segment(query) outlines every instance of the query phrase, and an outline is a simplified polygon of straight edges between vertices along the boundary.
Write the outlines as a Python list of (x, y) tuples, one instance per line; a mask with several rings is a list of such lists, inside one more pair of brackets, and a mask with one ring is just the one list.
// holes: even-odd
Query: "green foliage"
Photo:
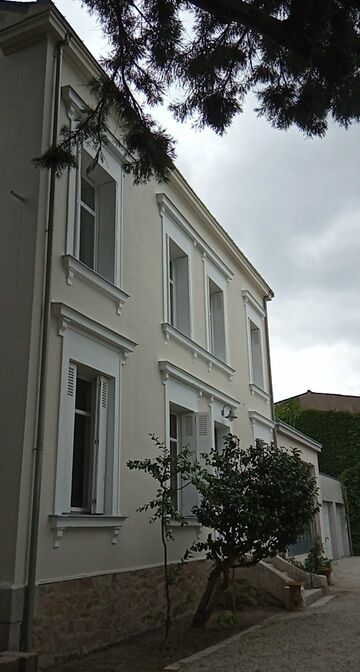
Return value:
[(344, 491), (345, 501), (350, 520), (350, 523), (354, 555), (360, 555), (360, 462), (346, 470), (340, 475), (340, 479), (344, 487)]
[(286, 403), (276, 408), (277, 415), (283, 420), (305, 434), (322, 443), (323, 447), (319, 457), (319, 465), (320, 471), (336, 478), (345, 470), (360, 462), (360, 414), (354, 414), (346, 412), (310, 410), (300, 410), (296, 416), (287, 412)]
[[(175, 84), (180, 97), (170, 106), (173, 113), (180, 121), (191, 117), (199, 127), (208, 126), (221, 135), (241, 109), (247, 93), (254, 89), (259, 101), (258, 114), (265, 116), (276, 128), (287, 129), (293, 124), (310, 136), (322, 136), (326, 132), (329, 116), (345, 127), (360, 118), (360, 8), (358, 0), (269, 0), (251, 0), (236, 3), (232, 0), (217, 3), (211, 0), (118, 0), (109, 3), (102, 0), (84, 0), (84, 4), (98, 15), (102, 27), (110, 41), (111, 49), (109, 57), (101, 61), (107, 76), (96, 83), (97, 103), (94, 110), (88, 110), (80, 122), (80, 135), (86, 133), (87, 118), (89, 122), (88, 138), (98, 143), (112, 108), (124, 135), (124, 143), (132, 155), (127, 166), (137, 181), (146, 180), (152, 173), (159, 179), (166, 179), (174, 157), (173, 141), (145, 111), (145, 106), (151, 107), (164, 102), (169, 86)], [(62, 149), (70, 154), (77, 141), (76, 132), (74, 137), (71, 132)]]
[(283, 403), (276, 408), (276, 415), (279, 419), (288, 424), (294, 427), (296, 426), (296, 422), (301, 412), (300, 406), (299, 402), (297, 398), (293, 398)]
[(216, 534), (209, 534), (206, 540), (195, 542), (191, 549), (195, 551), (205, 551), (206, 557), (221, 567), (248, 566), (256, 563), (265, 557), (283, 551), (297, 540), (318, 510), (316, 480), (310, 476), (308, 467), (301, 459), (298, 451), (294, 450), (289, 454), (280, 448), (257, 441), (255, 446), (245, 449), (241, 448), (239, 439), (230, 433), (225, 439), (224, 449), (220, 452), (212, 450), (209, 455), (203, 455), (207, 468), (202, 470), (199, 466), (194, 482), (200, 494), (200, 504), (193, 509), (198, 520), (204, 527), (215, 530)]
[(331, 560), (327, 558), (324, 552), (324, 547), (319, 537), (317, 537), (304, 562), (304, 568), (306, 572), (317, 574), (320, 574), (323, 567), (330, 568), (331, 566)]
[(166, 606), (165, 613), (165, 643), (168, 637), (171, 619), (171, 604), (170, 587), (179, 581), (179, 568), (168, 566), (168, 542), (173, 539), (171, 523), (175, 521), (185, 526), (186, 521), (175, 504), (173, 482), (175, 473), (177, 482), (181, 476), (182, 488), (189, 486), (192, 472), (191, 451), (187, 448), (182, 449), (178, 454), (175, 462), (165, 442), (161, 442), (155, 435), (150, 435), (158, 455), (154, 458), (146, 458), (142, 460), (131, 460), (126, 463), (130, 470), (137, 470), (149, 475), (153, 478), (157, 485), (154, 498), (147, 503), (138, 507), (138, 511), (152, 512), (149, 523), (160, 522), (161, 539), (163, 550), (163, 556)]

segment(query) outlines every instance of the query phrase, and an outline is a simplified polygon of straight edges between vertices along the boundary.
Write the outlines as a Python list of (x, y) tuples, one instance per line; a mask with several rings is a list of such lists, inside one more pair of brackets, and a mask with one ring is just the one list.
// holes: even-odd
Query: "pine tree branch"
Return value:
[(226, 23), (233, 22), (239, 23), (247, 27), (302, 56), (308, 56), (310, 52), (310, 45), (306, 39), (293, 29), (292, 21), (288, 19), (282, 20), (276, 18), (241, 0), (190, 0), (190, 4), (209, 13), (219, 20)]

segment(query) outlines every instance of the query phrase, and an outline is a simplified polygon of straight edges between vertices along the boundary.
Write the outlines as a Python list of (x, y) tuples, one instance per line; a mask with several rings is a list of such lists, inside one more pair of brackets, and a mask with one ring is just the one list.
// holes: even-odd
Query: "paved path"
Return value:
[(350, 672), (360, 672), (360, 557), (344, 559), (336, 563), (333, 574), (333, 584), (332, 592), (336, 597), (325, 605), (310, 608), (303, 612), (281, 614), (271, 618), (263, 624), (237, 637), (209, 655), (180, 665), (179, 670), (189, 672)]

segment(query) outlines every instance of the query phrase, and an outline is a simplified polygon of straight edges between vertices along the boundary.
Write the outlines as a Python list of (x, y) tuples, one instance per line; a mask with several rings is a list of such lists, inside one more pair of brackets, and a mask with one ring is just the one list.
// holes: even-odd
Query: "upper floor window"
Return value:
[(118, 183), (103, 166), (98, 165), (88, 173), (87, 170), (91, 162), (91, 156), (83, 149), (81, 155), (81, 166), (78, 173), (78, 207), (76, 219), (74, 252), (81, 262), (112, 283), (117, 284), (116, 269), (118, 252), (117, 247), (118, 209), (117, 197), (118, 191)]
[(174, 240), (168, 237), (168, 320), (170, 324), (186, 335), (190, 337), (190, 304), (189, 281), (189, 259), (187, 254), (178, 246)]
[(251, 364), (252, 382), (260, 388), (264, 390), (263, 358), (261, 338), (261, 332), (259, 327), (251, 320), (249, 320), (250, 340)]
[(210, 277), (208, 281), (209, 303), (209, 346), (210, 352), (220, 359), (224, 361), (226, 360), (225, 329), (224, 300), (224, 294), (222, 289), (216, 285)]
[(264, 325), (265, 311), (257, 300), (247, 291), (243, 291), (243, 296), (245, 304), (246, 322), (248, 349), (249, 371), (249, 382), (252, 390), (267, 395), (267, 383), (265, 363), (266, 345), (264, 338)]
[(213, 355), (224, 362), (226, 362), (228, 357), (227, 349), (226, 326), (226, 278), (213, 266), (209, 260), (205, 260), (206, 297), (207, 315), (206, 323), (207, 331), (207, 348)]

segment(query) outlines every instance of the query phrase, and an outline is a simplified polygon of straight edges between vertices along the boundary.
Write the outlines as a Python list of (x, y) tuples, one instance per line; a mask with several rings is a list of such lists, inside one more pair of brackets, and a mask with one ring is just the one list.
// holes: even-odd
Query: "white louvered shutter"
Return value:
[(209, 414), (205, 413), (198, 413), (195, 415), (196, 429), (196, 436), (197, 454), (199, 462), (205, 467), (205, 463), (204, 458), (201, 457), (201, 454), (209, 454), (211, 443), (210, 420)]
[(91, 512), (96, 514), (100, 514), (104, 513), (105, 494), (105, 481), (106, 463), (107, 441), (108, 409), (109, 401), (109, 382), (107, 378), (103, 376), (98, 376), (96, 388), (96, 419), (95, 426), (94, 449), (93, 478), (93, 495), (92, 499)]
[(226, 357), (225, 346), (225, 336), (224, 313), (224, 297), (222, 291), (211, 293), (213, 329), (213, 353), (222, 360), (225, 361)]
[[(61, 509), (63, 513), (70, 513), (71, 509), (72, 466), (73, 460), (74, 432), (75, 410), (77, 367), (75, 363), (69, 362), (64, 396), (62, 408), (62, 435), (61, 448), (62, 476), (57, 479), (62, 492), (60, 496), (62, 501)], [(58, 504), (55, 508), (59, 509)]]
[[(181, 441), (183, 448), (188, 447), (192, 452), (192, 461), (196, 460), (197, 456), (196, 447), (196, 437), (195, 414), (193, 413), (182, 414), (181, 418), (182, 422)], [(180, 494), (181, 508), (182, 514), (186, 517), (193, 517), (192, 509), (197, 503), (197, 492), (195, 486), (189, 484), (181, 489)], [(181, 486), (184, 486), (188, 479), (186, 479), (181, 481)]]

